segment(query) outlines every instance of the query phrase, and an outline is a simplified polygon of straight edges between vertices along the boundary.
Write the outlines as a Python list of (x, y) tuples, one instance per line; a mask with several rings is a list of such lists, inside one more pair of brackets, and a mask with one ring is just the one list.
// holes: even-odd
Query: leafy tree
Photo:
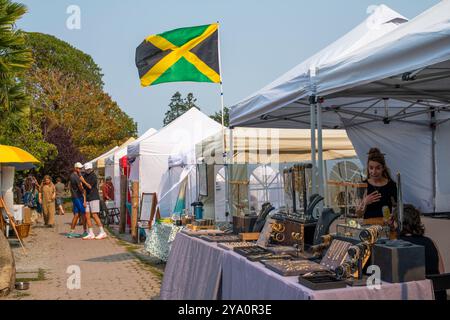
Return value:
[(180, 116), (192, 108), (197, 108), (199, 111), (200, 109), (196, 104), (197, 100), (192, 93), (188, 93), (187, 97), (183, 99), (181, 93), (177, 91), (171, 98), (171, 102), (169, 104), (169, 110), (165, 113), (165, 117), (163, 121), (163, 125), (166, 126)]
[(37, 158), (41, 163), (37, 166), (40, 167), (47, 161), (56, 157), (58, 153), (57, 149), (53, 144), (46, 141), (44, 139), (40, 125), (27, 121), (19, 114), (15, 114), (0, 122), (3, 124), (0, 127), (0, 144), (11, 145), (21, 148), (27, 151)]
[(60, 126), (57, 126), (47, 133), (46, 140), (57, 148), (58, 152), (56, 157), (47, 161), (39, 174), (42, 176), (47, 174), (55, 178), (59, 176), (63, 177), (64, 179), (68, 179), (74, 163), (79, 162), (83, 163), (87, 160), (81, 153), (75, 145), (72, 137), (66, 129)]
[[(222, 110), (218, 112), (213, 113), (215, 114), (214, 115), (210, 115), (210, 118), (216, 121), (221, 124), (222, 124)], [(229, 108), (225, 107), (224, 108), (224, 125), (225, 127), (229, 127)]]
[(89, 55), (75, 48), (69, 44), (51, 35), (34, 32), (28, 32), (26, 35), (26, 41), (36, 59), (32, 69), (50, 69), (59, 70), (63, 72), (65, 76), (74, 77), (79, 80), (86, 81), (99, 87), (103, 87), (102, 74), (100, 68)]
[(101, 70), (94, 62), (91, 57), (52, 36), (38, 33), (28, 33), (27, 41), (35, 54), (39, 54), (39, 58), (26, 77), (27, 88), (32, 97), (33, 108), (32, 121), (41, 123), (44, 137), (46, 141), (54, 141), (47, 136), (57, 127), (64, 127), (73, 140), (74, 145), (86, 159), (91, 159), (125, 141), (131, 136), (136, 136), (137, 126), (135, 122), (123, 112), (120, 108), (102, 88)]
[(22, 116), (27, 113), (29, 106), (29, 101), (24, 89), (24, 85), (20, 78), (26, 70), (30, 68), (32, 62), (33, 62), (30, 50), (26, 48), (24, 35), (21, 31), (15, 28), (16, 21), (22, 17), (27, 11), (26, 7), (22, 4), (12, 2), (8, 0), (0, 0), (0, 141), (4, 142), (10, 140), (7, 135), (19, 130), (23, 129)]

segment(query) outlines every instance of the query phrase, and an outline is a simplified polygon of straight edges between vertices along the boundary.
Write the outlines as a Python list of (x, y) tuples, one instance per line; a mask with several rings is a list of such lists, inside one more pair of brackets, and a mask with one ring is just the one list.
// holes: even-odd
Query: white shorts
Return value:
[(86, 206), (86, 212), (95, 213), (99, 213), (100, 209), (100, 200), (95, 200), (91, 201), (87, 201)]

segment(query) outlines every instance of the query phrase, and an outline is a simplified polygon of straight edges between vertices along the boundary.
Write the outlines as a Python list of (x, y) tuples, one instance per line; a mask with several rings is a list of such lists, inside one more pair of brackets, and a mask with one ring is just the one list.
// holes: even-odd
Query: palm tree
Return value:
[(9, 0), (0, 0), (0, 121), (8, 117), (26, 112), (29, 106), (29, 100), (24, 88), (21, 76), (25, 71), (31, 67), (33, 61), (31, 50), (26, 47), (25, 42), (24, 34), (16, 28), (16, 21), (22, 17), (27, 12), (27, 8), (22, 4), (12, 2)]

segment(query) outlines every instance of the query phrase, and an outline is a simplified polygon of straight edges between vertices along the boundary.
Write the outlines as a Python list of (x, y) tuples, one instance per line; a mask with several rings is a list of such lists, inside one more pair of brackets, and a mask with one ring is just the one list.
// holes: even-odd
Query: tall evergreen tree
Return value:
[(171, 98), (169, 105), (169, 110), (165, 113), (165, 117), (163, 121), (163, 125), (166, 126), (180, 116), (192, 108), (197, 108), (199, 111), (200, 109), (196, 104), (197, 100), (191, 92), (187, 94), (186, 98), (182, 98), (181, 93), (177, 91)]
[[(210, 115), (210, 118), (221, 124), (222, 124), (222, 111), (218, 111), (220, 112), (215, 112), (214, 115)], [(227, 127), (229, 126), (229, 108), (225, 107), (224, 108), (224, 126)]]

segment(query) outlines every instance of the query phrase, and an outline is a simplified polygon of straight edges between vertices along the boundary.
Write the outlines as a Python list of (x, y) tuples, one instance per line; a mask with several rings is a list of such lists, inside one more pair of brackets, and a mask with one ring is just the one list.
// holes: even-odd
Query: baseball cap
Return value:
[(84, 165), (84, 169), (87, 170), (94, 168), (93, 167), (92, 163), (87, 163)]
[(81, 169), (82, 167), (83, 169), (83, 165), (79, 162), (78, 162), (76, 163), (75, 163), (74, 167), (77, 168)]

